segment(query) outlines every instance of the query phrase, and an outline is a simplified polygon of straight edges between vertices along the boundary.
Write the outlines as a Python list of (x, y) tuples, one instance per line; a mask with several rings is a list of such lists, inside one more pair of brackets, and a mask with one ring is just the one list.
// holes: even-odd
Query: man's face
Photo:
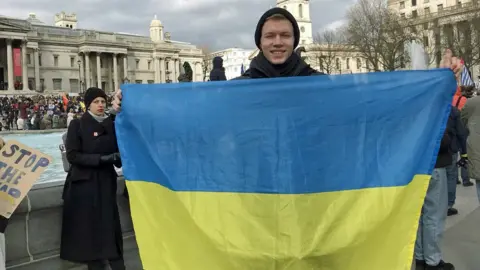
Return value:
[(293, 25), (286, 19), (277, 18), (273, 18), (266, 21), (262, 29), (262, 33), (260, 45), (261, 49), (267, 60), (273, 64), (283, 64), (291, 55), (293, 51), (294, 41)]

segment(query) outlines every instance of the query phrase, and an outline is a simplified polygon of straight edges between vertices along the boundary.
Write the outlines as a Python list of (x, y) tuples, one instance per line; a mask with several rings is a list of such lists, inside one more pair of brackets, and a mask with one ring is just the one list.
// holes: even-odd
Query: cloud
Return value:
[[(255, 47), (253, 36), (256, 23), (263, 12), (276, 4), (276, 0), (139, 0), (135, 1), (127, 0), (88, 0), (76, 1), (52, 0), (0, 0), (0, 15), (19, 18), (27, 18), (30, 12), (36, 13), (38, 18), (48, 24), (54, 24), (54, 14), (63, 11), (68, 13), (75, 12), (79, 20), (78, 25), (82, 28), (131, 33), (135, 34), (148, 35), (150, 22), (155, 14), (162, 22), (166, 31), (170, 32), (173, 40), (189, 42), (200, 46), (209, 47), (212, 51), (232, 47), (251, 48)], [(310, 0), (311, 17), (313, 22), (313, 29), (322, 29), (333, 22), (342, 20), (346, 10), (351, 4), (353, 0)]]

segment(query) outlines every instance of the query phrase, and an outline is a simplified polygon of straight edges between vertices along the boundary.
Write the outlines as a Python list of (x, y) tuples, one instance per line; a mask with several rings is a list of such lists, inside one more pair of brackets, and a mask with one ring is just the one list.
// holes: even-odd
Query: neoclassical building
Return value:
[(177, 82), (181, 71), (180, 65), (186, 62), (191, 66), (193, 73), (193, 81), (203, 81), (202, 65), (203, 55), (201, 49), (189, 43), (170, 40), (170, 33), (164, 31), (164, 26), (155, 16), (150, 25), (150, 36), (145, 36), (122, 33), (107, 32), (96, 30), (77, 29), (77, 14), (69, 14), (62, 12), (55, 15), (55, 25), (48, 25), (37, 19), (35, 14), (31, 13), (27, 19), (19, 19), (0, 16), (0, 89), (0, 94), (27, 94), (33, 91), (78, 93), (82, 92), (89, 87), (96, 86), (108, 91), (114, 91), (122, 82), (139, 83), (162, 83)]

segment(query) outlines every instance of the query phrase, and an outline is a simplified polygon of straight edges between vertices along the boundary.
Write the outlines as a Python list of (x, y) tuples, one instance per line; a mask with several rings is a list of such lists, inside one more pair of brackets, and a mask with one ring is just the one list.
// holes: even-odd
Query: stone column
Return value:
[(160, 80), (163, 83), (167, 82), (166, 81), (166, 75), (165, 62), (165, 58), (160, 58), (160, 67), (159, 65), (160, 71), (160, 75), (161, 73)]
[(91, 87), (91, 81), (90, 74), (91, 76), (90, 65), (90, 53), (88, 52), (84, 52), (85, 71), (85, 85), (86, 89), (85, 90)]
[(174, 81), (177, 82), (178, 82), (178, 77), (180, 74), (180, 59), (175, 59), (175, 77)]
[(176, 63), (175, 59), (171, 59), (170, 61), (169, 68), (171, 72), (171, 78), (170, 78), (172, 82), (172, 83), (176, 82), (176, 75), (177, 77), (176, 72)]
[(22, 79), (23, 89), (21, 90), (31, 90), (29, 89), (28, 80), (28, 76), (27, 49), (27, 41), (22, 41), (22, 46), (21, 50), (22, 56)]
[(79, 92), (82, 93), (84, 83), (85, 78), (84, 71), (84, 63), (83, 58), (80, 53), (78, 56), (79, 62)]
[(115, 92), (118, 88), (118, 69), (117, 58), (117, 54), (114, 53), (113, 56), (113, 71), (114, 79), (113, 77), (114, 83), (114, 90)]
[(100, 66), (101, 57), (100, 59), (101, 54), (102, 53), (98, 52), (96, 54), (96, 58), (97, 74), (97, 87), (101, 89), (102, 88), (101, 79), (101, 64)]
[(40, 70), (39, 63), (39, 55), (38, 48), (35, 48), (34, 50), (34, 54), (35, 72), (35, 87), (36, 91), (40, 91), (41, 90), (40, 79), (40, 75), (39, 68)]
[(161, 81), (160, 73), (160, 69), (159, 58), (158, 57), (154, 57), (154, 65), (155, 83), (160, 83)]
[(128, 71), (127, 66), (128, 68), (127, 64), (128, 66), (128, 58), (127, 54), (126, 54), (123, 59), (123, 66), (124, 78), (122, 80), (126, 78), (128, 78)]
[(12, 44), (13, 40), (9, 39), (6, 39), (7, 47), (7, 68), (8, 78), (7, 76), (8, 82), (8, 90), (10, 91), (14, 91), (14, 81), (13, 62), (13, 53)]

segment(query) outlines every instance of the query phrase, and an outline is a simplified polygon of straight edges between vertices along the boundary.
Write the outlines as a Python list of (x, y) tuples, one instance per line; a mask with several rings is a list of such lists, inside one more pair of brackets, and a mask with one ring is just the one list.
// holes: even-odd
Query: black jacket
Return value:
[(210, 73), (210, 81), (225, 81), (226, 79), (225, 70), (223, 66), (223, 59), (220, 57), (216, 57), (212, 60), (213, 68)]
[(467, 153), (466, 146), (467, 134), (467, 130), (464, 124), (461, 120), (460, 116), (460, 112), (458, 108), (452, 106), (451, 112), (450, 114), (450, 118), (452, 122), (452, 128), (451, 132), (453, 137), (451, 143), (451, 149), (452, 153), (456, 153), (460, 152), (462, 155)]
[[(87, 112), (79, 119), (72, 120), (68, 128), (66, 144), (67, 159), (71, 165), (65, 183), (63, 197), (64, 201), (61, 238), (60, 257), (65, 260), (82, 263), (95, 260), (117, 259), (121, 257), (123, 252), (122, 234), (116, 194), (117, 186), (117, 174), (112, 164), (102, 164), (100, 160), (102, 155), (107, 155), (119, 152), (116, 137), (113, 118), (109, 117), (100, 123)], [(122, 162), (118, 161), (115, 166), (120, 167)]]
[(449, 117), (445, 131), (441, 141), (439, 151), (436, 162), (435, 167), (436, 168), (443, 168), (447, 167), (451, 165), (453, 161), (452, 158), (452, 152), (451, 147), (452, 141), (455, 137), (454, 128), (455, 130), (455, 124), (452, 118), (450, 117)]

